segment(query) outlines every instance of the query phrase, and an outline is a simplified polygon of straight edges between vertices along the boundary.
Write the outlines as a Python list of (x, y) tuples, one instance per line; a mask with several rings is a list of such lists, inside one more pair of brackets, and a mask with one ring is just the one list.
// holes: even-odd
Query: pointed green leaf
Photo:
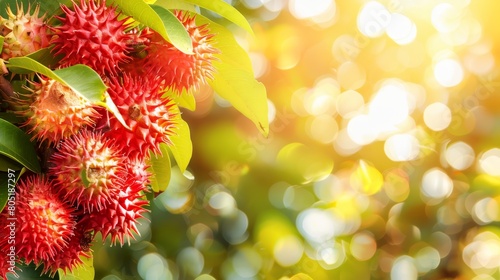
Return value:
[(239, 11), (229, 4), (222, 0), (183, 0), (185, 1), (199, 6), (206, 9), (214, 12), (218, 14), (232, 22), (241, 27), (253, 35), (253, 31), (250, 25), (246, 19)]
[(209, 83), (218, 94), (232, 104), (235, 108), (252, 121), (263, 134), (263, 135), (267, 135), (269, 131), (269, 126), (267, 116), (267, 109), (266, 91), (265, 86), (261, 83), (249, 77), (248, 72), (238, 69), (233, 69), (226, 64), (222, 64), (217, 67), (218, 73), (214, 75), (214, 80), (209, 82)]
[(263, 84), (255, 80), (250, 59), (246, 51), (239, 46), (231, 32), (225, 28), (201, 16), (197, 16), (197, 22), (202, 24), (209, 23), (209, 27), (212, 33), (217, 34), (213, 43), (215, 47), (219, 49), (221, 53), (216, 55), (218, 59), (212, 62), (215, 68), (214, 79), (209, 82), (213, 89), (222, 97), (230, 102), (232, 106), (252, 121), (263, 134), (267, 135), (269, 130), (267, 97), (266, 90)]
[(8, 169), (17, 171), (22, 169), (23, 167), (23, 165), (22, 165), (16, 161), (6, 156), (2, 155), (0, 155), (0, 171), (4, 172), (8, 172), (6, 171), (10, 170)]
[(20, 129), (14, 125), (0, 118), (0, 131), (3, 131), (0, 135), (0, 154), (8, 157), (16, 161), (35, 173), (41, 173), (41, 168), (35, 150), (28, 136)]
[(154, 192), (160, 192), (165, 191), (170, 181), (171, 173), (171, 164), (169, 156), (168, 148), (166, 144), (161, 143), (160, 146), (161, 155), (156, 156), (151, 152), (148, 171), (152, 174), (150, 181), (151, 187)]
[(46, 47), (48, 48), (43, 48), (28, 55), (27, 56), (52, 69), (58, 62), (61, 58), (63, 56), (59, 56), (55, 57), (51, 52), (52, 47)]
[[(6, 170), (6, 172), (0, 172), (0, 212), (2, 212), (6, 205), (10, 195), (12, 195), (15, 190), (15, 185), (16, 185), (19, 178), (23, 175), (26, 170), (26, 168), (22, 168), (21, 170)], [(8, 192), (10, 191), (11, 193)]]
[(166, 29), (168, 36), (172, 44), (177, 48), (183, 52), (189, 54), (193, 54), (193, 47), (191, 38), (184, 26), (174, 14), (170, 11), (160, 6), (155, 5), (151, 5), (151, 7), (158, 15), (161, 19)]
[(184, 89), (181, 94), (168, 90), (162, 95), (162, 99), (163, 98), (169, 97), (174, 100), (176, 104), (180, 107), (185, 108), (191, 111), (194, 111), (196, 107), (196, 101), (194, 96), (192, 93), (188, 92)]
[(29, 57), (18, 57), (9, 59), (7, 66), (10, 69), (23, 69), (33, 71), (55, 80), (71, 88), (76, 93), (87, 99), (93, 103), (103, 100), (103, 95), (106, 89), (106, 87), (99, 75), (88, 66), (79, 64), (69, 67), (56, 70), (53, 71), (37, 61)]
[(126, 123), (123, 117), (116, 106), (111, 98), (107, 92), (105, 92), (105, 102), (98, 102), (97, 104), (104, 107), (113, 114), (122, 125), (126, 128), (130, 130), (130, 128)]
[(132, 17), (136, 20), (158, 32), (161, 36), (172, 43), (177, 48), (184, 53), (191, 54), (193, 50), (192, 42), (189, 35), (182, 24), (171, 12), (160, 6), (153, 5), (149, 5), (142, 0), (116, 0), (112, 2), (122, 10), (122, 12)]
[(6, 172), (0, 172), (0, 213), (4, 208), (8, 200), (8, 173)]
[(197, 12), (196, 6), (190, 3), (185, 3), (184, 1), (180, 0), (176, 1), (166, 0), (157, 0), (154, 4), (162, 7), (166, 9), (173, 10), (177, 9), (178, 10), (184, 10), (193, 12)]
[(17, 124), (21, 123), (25, 121), (25, 119), (18, 114), (11, 112), (0, 112), (0, 118), (5, 120), (11, 123)]
[(94, 280), (95, 274), (95, 270), (93, 264), (93, 257), (87, 258), (82, 256), (80, 259), (84, 262), (83, 263), (71, 272), (66, 273), (61, 269), (58, 270), (60, 280)]
[(181, 119), (180, 114), (176, 120), (176, 126), (174, 130), (174, 134), (169, 137), (172, 143), (169, 147), (175, 160), (181, 171), (181, 173), (185, 171), (191, 159), (192, 153), (192, 144), (190, 136), (190, 130), (188, 125), (185, 121)]

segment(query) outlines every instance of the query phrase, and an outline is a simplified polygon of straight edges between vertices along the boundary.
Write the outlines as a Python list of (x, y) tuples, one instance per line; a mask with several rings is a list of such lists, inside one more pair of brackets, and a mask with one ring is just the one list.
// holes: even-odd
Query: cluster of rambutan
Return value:
[[(166, 92), (179, 93), (194, 90), (212, 76), (212, 62), (218, 50), (212, 46), (212, 35), (206, 25), (197, 26), (194, 15), (178, 11), (174, 13), (190, 34), (193, 44), (193, 54), (185, 54), (164, 39), (152, 29), (130, 26), (131, 19), (103, 0), (81, 0), (71, 6), (62, 6), (62, 13), (49, 21), (39, 15), (38, 7), (31, 13), (25, 13), (20, 5), (16, 14), (8, 7), (8, 18), (0, 18), (0, 35), (5, 37), (1, 57), (5, 60), (18, 56), (23, 56), (49, 46), (53, 55), (62, 57), (56, 67), (61, 68), (83, 63), (97, 72), (108, 87), (107, 91), (122, 117), (122, 121), (103, 108), (91, 103), (60, 82), (39, 75), (27, 84), (30, 90), (10, 101), (25, 120), (20, 126), (39, 143), (39, 148), (54, 151), (44, 159), (47, 167), (43, 174), (28, 174), (22, 176), (16, 186), (15, 244), (11, 245), (5, 237), (10, 235), (7, 220), (10, 214), (5, 209), (0, 215), (0, 250), (7, 250), (14, 246), (17, 263), (43, 265), (43, 272), (53, 275), (60, 269), (70, 271), (82, 262), (79, 257), (89, 255), (89, 246), (98, 232), (105, 239), (110, 237), (112, 244), (123, 244), (138, 232), (136, 224), (146, 211), (145, 207), (148, 203), (144, 196), (149, 187), (148, 159), (151, 155), (160, 153), (160, 143), (171, 144), (169, 138), (175, 131), (178, 110), (174, 101)], [(0, 255), (0, 278), (6, 278), (7, 268)]]

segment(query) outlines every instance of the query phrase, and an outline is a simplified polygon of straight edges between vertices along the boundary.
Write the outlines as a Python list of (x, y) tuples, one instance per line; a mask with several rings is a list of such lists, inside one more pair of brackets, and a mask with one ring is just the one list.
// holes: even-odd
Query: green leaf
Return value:
[(83, 264), (77, 267), (71, 272), (66, 273), (61, 269), (58, 270), (60, 280), (94, 280), (95, 274), (95, 270), (93, 264), (93, 257), (87, 258), (82, 256), (80, 259), (83, 261)]
[(21, 123), (25, 121), (25, 119), (19, 115), (15, 113), (11, 112), (0, 112), (0, 118), (5, 120), (11, 123)]
[(173, 10), (177, 9), (178, 10), (185, 10), (193, 12), (197, 12), (195, 5), (188, 3), (183, 2), (185, 1), (180, 0), (176, 1), (166, 0), (157, 0), (154, 4), (162, 7), (166, 9)]
[(3, 48), (4, 36), (0, 36), (0, 54), (2, 52)]
[(28, 136), (20, 129), (14, 125), (6, 121), (7, 120), (0, 119), (0, 131), (2, 131), (2, 134), (0, 134), (0, 154), (8, 157), (18, 162), (30, 170), (36, 173), (41, 173), (41, 168), (35, 150)]
[(122, 125), (126, 128), (130, 130), (130, 128), (126, 123), (123, 117), (116, 106), (111, 98), (107, 92), (105, 92), (105, 102), (100, 102), (96, 103), (104, 107), (113, 114)]
[(191, 38), (180, 21), (168, 10), (160, 6), (146, 4), (143, 0), (116, 0), (112, 2), (122, 10), (122, 12), (132, 17), (136, 20), (158, 32), (161, 36), (170, 42), (181, 51), (188, 54), (193, 54), (193, 48)]
[(252, 121), (263, 134), (267, 135), (269, 130), (267, 97), (265, 88), (263, 84), (255, 80), (250, 59), (246, 51), (239, 46), (231, 32), (225, 28), (199, 15), (196, 21), (202, 24), (209, 23), (209, 27), (212, 33), (217, 34), (213, 43), (215, 47), (219, 49), (221, 53), (215, 56), (219, 59), (212, 62), (216, 70), (214, 74), (214, 79), (209, 82), (213, 89), (222, 97), (230, 102), (232, 106)]
[[(9, 188), (11, 189), (13, 188), (11, 187), (15, 185), (15, 181), (13, 184), (12, 179), (12, 173), (4, 172), (0, 172), (0, 212), (3, 210), (7, 203), (9, 195)], [(10, 175), (11, 177), (8, 176)], [(14, 179), (17, 181), (15, 178)]]
[(106, 87), (99, 75), (88, 66), (79, 64), (69, 67), (56, 70), (53, 71), (37, 61), (29, 57), (17, 57), (9, 59), (7, 67), (10, 69), (24, 69), (39, 73), (47, 77), (55, 80), (71, 88), (76, 93), (87, 99), (93, 103), (103, 100), (103, 95), (106, 89)]
[(24, 167), (16, 161), (6, 156), (0, 155), (0, 171), (4, 172), (8, 172), (6, 171), (10, 170), (8, 169), (17, 171), (22, 169)]
[(180, 107), (185, 108), (191, 111), (194, 111), (196, 107), (196, 102), (195, 98), (193, 94), (188, 92), (184, 89), (183, 90), (181, 94), (169, 90), (165, 92), (162, 96), (162, 98), (169, 97), (174, 100), (175, 103)]
[(0, 172), (0, 212), (3, 210), (6, 205), (8, 198), (8, 174), (5, 172)]
[(185, 1), (199, 6), (206, 9), (214, 12), (218, 14), (232, 22), (241, 27), (253, 35), (253, 31), (250, 25), (246, 19), (239, 11), (229, 4), (222, 0), (183, 0)]
[(190, 130), (188, 125), (185, 121), (181, 119), (180, 114), (178, 114), (178, 119), (174, 120), (176, 121), (175, 129), (173, 130), (174, 134), (169, 137), (172, 143), (169, 147), (176, 162), (181, 172), (185, 171), (190, 161), (192, 154), (192, 144), (190, 136)]
[(46, 47), (48, 48), (43, 48), (36, 51), (28, 55), (27, 56), (48, 67), (49, 68), (54, 68), (54, 67), (58, 62), (60, 60), (61, 56), (55, 57), (51, 52), (51, 47)]
[(166, 144), (161, 143), (160, 146), (161, 155), (155, 156), (152, 152), (150, 156), (150, 160), (149, 164), (150, 166), (148, 169), (152, 175), (150, 179), (151, 184), (151, 188), (152, 188), (154, 192), (160, 192), (165, 191), (170, 181), (171, 173), (171, 164), (169, 156), (168, 148)]

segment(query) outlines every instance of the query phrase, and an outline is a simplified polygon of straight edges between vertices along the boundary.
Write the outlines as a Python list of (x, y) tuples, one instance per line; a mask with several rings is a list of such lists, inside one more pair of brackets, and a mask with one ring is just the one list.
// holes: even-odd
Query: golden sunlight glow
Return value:
[(337, 112), (344, 118), (350, 118), (356, 115), (356, 113), (360, 112), (364, 105), (364, 101), (363, 97), (359, 92), (352, 90), (347, 90), (341, 94), (337, 99)]
[(314, 208), (310, 208), (300, 213), (297, 218), (297, 227), (299, 231), (306, 239), (311, 241), (320, 243), (325, 241), (333, 237), (335, 232), (335, 224), (332, 215), (326, 211), (319, 209)]
[(346, 156), (351, 155), (355, 153), (361, 149), (361, 145), (360, 145), (353, 141), (349, 135), (348, 131), (347, 129), (343, 129), (341, 130), (340, 130), (335, 140), (334, 144), (334, 148), (336, 152), (340, 155)]
[(372, 258), (376, 252), (377, 248), (377, 244), (375, 239), (374, 239), (373, 235), (367, 232), (362, 232), (355, 234), (352, 238), (350, 245), (350, 249), (351, 253), (356, 259), (360, 261), (364, 261), (368, 260)]
[(488, 150), (482, 154), (479, 160), (479, 165), (483, 172), (490, 175), (495, 176), (500, 176), (500, 149), (498, 148), (493, 148), (489, 150)]
[(393, 13), (391, 16), (391, 20), (387, 28), (386, 32), (389, 37), (395, 42), (400, 45), (405, 45), (410, 43), (414, 41), (416, 37), (417, 33), (417, 28), (415, 24), (412, 20), (404, 15), (397, 13)]
[(498, 270), (500, 266), (497, 261), (500, 257), (500, 239), (498, 235), (490, 231), (484, 231), (477, 234), (469, 244), (463, 249), (462, 256), (464, 261), (471, 269), (480, 271), (486, 269), (494, 269)]
[(363, 86), (366, 80), (366, 73), (364, 68), (354, 62), (349, 61), (344, 63), (338, 68), (337, 77), (338, 81), (342, 88), (347, 89), (356, 90)]
[(445, 158), (447, 163), (453, 168), (457, 170), (462, 170), (466, 169), (472, 165), (475, 159), (475, 155), (474, 151), (471, 146), (464, 142), (460, 141), (452, 144), (447, 147), (445, 153)]
[(436, 63), (434, 67), (434, 76), (439, 84), (445, 87), (452, 87), (457, 85), (462, 81), (464, 77), (464, 73), (463, 69), (461, 65), (457, 60), (453, 59), (444, 59)]
[(424, 121), (427, 127), (434, 131), (440, 131), (446, 129), (450, 125), (452, 118), (451, 111), (448, 106), (440, 102), (436, 102), (429, 105), (425, 108), (424, 113)]
[(373, 126), (377, 129), (377, 133), (383, 133), (397, 130), (396, 126), (402, 123), (408, 118), (410, 111), (407, 89), (402, 84), (389, 82), (382, 86), (369, 105), (369, 117)]
[(434, 199), (443, 199), (449, 196), (453, 190), (453, 183), (449, 176), (440, 169), (438, 168), (434, 168), (427, 171), (424, 175), (422, 179), (422, 183), (421, 188), (423, 195), (429, 198)]
[(380, 3), (376, 1), (372, 1), (365, 4), (359, 13), (357, 19), (357, 25), (360, 32), (364, 35), (368, 37), (373, 38), (378, 37), (384, 34), (385, 30), (389, 24), (391, 20), (391, 15), (385, 6)]
[(360, 160), (358, 165), (355, 169), (350, 178), (350, 182), (353, 187), (363, 193), (367, 195), (372, 195), (380, 191), (384, 182), (382, 174), (376, 168), (362, 160)]
[(349, 122), (347, 127), (347, 131), (349, 136), (352, 140), (354, 142), (359, 145), (367, 145), (375, 141), (379, 134), (376, 128), (376, 123), (367, 115), (362, 114), (352, 118)]
[(462, 12), (460, 8), (455, 5), (448, 3), (441, 3), (436, 5), (432, 11), (432, 15), (431, 17), (433, 26), (436, 30), (440, 32), (445, 33), (453, 31), (459, 27), (462, 16)]
[(391, 160), (396, 162), (401, 161), (407, 161), (416, 159), (419, 153), (419, 143), (418, 139), (414, 136), (409, 134), (397, 134), (389, 137), (385, 142), (384, 149), (386, 154)]
[(289, 5), (290, 12), (298, 19), (310, 19), (321, 16), (325, 14), (335, 14), (336, 6), (335, 1), (331, 0), (290, 0)]
[(312, 139), (325, 144), (332, 143), (337, 135), (339, 127), (336, 121), (332, 116), (328, 115), (320, 115), (308, 120), (306, 124), (306, 131), (310, 135)]

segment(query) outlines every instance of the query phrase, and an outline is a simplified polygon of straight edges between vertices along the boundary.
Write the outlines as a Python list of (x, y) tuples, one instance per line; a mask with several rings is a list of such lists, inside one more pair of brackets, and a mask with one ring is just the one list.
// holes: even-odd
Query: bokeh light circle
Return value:
[(470, 167), (474, 162), (475, 158), (475, 154), (473, 148), (469, 145), (462, 141), (458, 141), (450, 145), (446, 148), (445, 155), (446, 162), (453, 168), (457, 170), (464, 170)]
[(439, 102), (435, 102), (427, 106), (424, 111), (424, 121), (427, 127), (434, 131), (440, 131), (446, 129), (450, 124), (452, 120), (452, 114), (450, 108), (444, 104)]
[(453, 190), (453, 182), (445, 172), (438, 168), (432, 168), (423, 175), (421, 187), (422, 192), (426, 197), (434, 199), (441, 199), (445, 198), (449, 196)]
[(464, 71), (461, 64), (457, 60), (453, 59), (444, 59), (437, 62), (434, 68), (434, 76), (438, 83), (444, 87), (452, 87), (458, 85), (464, 78)]
[(500, 148), (493, 148), (486, 151), (480, 156), (479, 161), (479, 165), (482, 171), (486, 173), (487, 174), (494, 176), (500, 176)]
[(413, 160), (417, 158), (419, 154), (419, 147), (420, 145), (418, 139), (414, 136), (410, 134), (398, 134), (390, 136), (385, 142), (384, 147), (385, 154), (393, 161), (399, 162)]

